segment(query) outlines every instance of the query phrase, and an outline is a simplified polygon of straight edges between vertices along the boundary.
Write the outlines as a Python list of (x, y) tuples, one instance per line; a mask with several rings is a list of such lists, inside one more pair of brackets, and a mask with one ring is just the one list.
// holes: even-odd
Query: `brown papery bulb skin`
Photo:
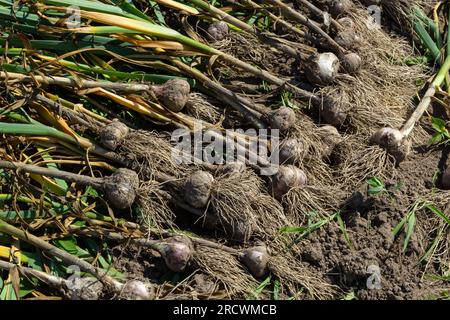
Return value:
[(287, 139), (281, 143), (279, 153), (279, 160), (280, 164), (297, 164), (301, 163), (304, 157), (307, 152), (305, 144), (301, 140), (294, 138), (290, 138), (292, 139)]
[(318, 130), (323, 138), (325, 138), (332, 137), (334, 141), (335, 137), (336, 138), (342, 139), (342, 137), (338, 130), (333, 126), (327, 125), (323, 125), (325, 126), (321, 126)]
[(379, 130), (373, 134), (370, 140), (371, 143), (380, 145), (381, 147), (386, 148), (395, 148), (399, 147), (401, 143), (403, 138), (401, 133), (398, 129), (391, 128), (386, 127)]
[(325, 147), (322, 154), (324, 158), (329, 158), (331, 155), (335, 146), (339, 144), (343, 139), (341, 135), (335, 127), (330, 125), (326, 125), (319, 128), (318, 131), (319, 132)]
[(354, 30), (350, 28), (351, 29), (345, 29), (338, 31), (338, 32), (334, 38), (335, 42), (345, 49), (350, 50), (357, 50), (359, 47), (361, 43), (361, 38), (356, 34)]
[(307, 183), (307, 176), (302, 170), (295, 166), (291, 165), (284, 166), (280, 166), (277, 173), (272, 177), (271, 185), (272, 189), (272, 194), (277, 200), (281, 200), (285, 194), (287, 194), (291, 189), (305, 186)]
[(246, 166), (245, 162), (239, 161), (235, 162), (234, 162), (226, 164), (223, 167), (219, 169), (222, 174), (226, 174), (231, 176), (237, 174), (239, 174), (245, 171), (247, 166)]
[(344, 70), (346, 72), (349, 74), (353, 74), (357, 72), (360, 68), (362, 63), (362, 59), (361, 58), (358, 54), (354, 53), (348, 53), (342, 58), (341, 63)]
[(127, 299), (140, 300), (148, 300), (152, 298), (152, 296), (149, 291), (145, 283), (142, 282), (138, 280), (130, 280), (125, 284), (123, 289), (122, 291), (122, 295), (127, 297)]
[(329, 4), (329, 11), (332, 16), (336, 17), (341, 15), (344, 14), (350, 10), (353, 4), (352, 1), (348, 0), (331, 0)]
[(167, 266), (171, 271), (176, 272), (180, 272), (184, 271), (193, 254), (193, 247), (192, 243), (190, 239), (184, 236), (176, 236), (169, 238), (165, 239), (161, 249), (159, 250)]
[(349, 153), (348, 150), (351, 150), (352, 146), (344, 139), (343, 140), (336, 144), (333, 149), (330, 150), (330, 152), (329, 159), (332, 165), (339, 166), (345, 163), (349, 157)]
[(374, 133), (370, 139), (370, 143), (376, 144), (385, 149), (395, 158), (397, 162), (401, 162), (408, 156), (411, 151), (412, 143), (407, 139), (403, 139), (403, 135), (399, 130), (392, 128), (385, 127)]
[(103, 146), (111, 151), (115, 151), (118, 147), (128, 135), (130, 131), (126, 125), (119, 121), (113, 121), (101, 129), (100, 134), (100, 141)]
[(190, 85), (186, 80), (180, 79), (172, 79), (161, 85), (151, 87), (153, 92), (158, 99), (165, 107), (171, 111), (176, 112), (180, 112), (185, 106), (189, 98), (190, 89)]
[(231, 235), (232, 240), (240, 243), (244, 243), (248, 241), (251, 237), (253, 232), (251, 224), (250, 225), (247, 221), (239, 220), (233, 222), (233, 225), (229, 224), (225, 225), (226, 232)]
[(343, 17), (345, 18), (341, 18), (337, 21), (343, 28), (339, 29), (334, 37), (334, 39), (339, 45), (345, 49), (350, 50), (355, 50), (359, 49), (361, 42), (361, 38), (357, 33), (355, 27), (355, 23), (353, 19), (348, 17)]
[(341, 18), (340, 18), (336, 21), (344, 28), (342, 29), (349, 30), (354, 30), (355, 28), (355, 23), (353, 19), (349, 17), (343, 17)]
[(286, 132), (294, 126), (296, 121), (296, 117), (295, 113), (291, 108), (285, 107), (281, 107), (276, 110), (272, 111), (268, 114), (268, 118), (269, 124), (272, 129), (276, 129), (280, 131), (281, 133), (285, 133)]
[(209, 201), (211, 195), (211, 191), (212, 185), (214, 178), (209, 172), (203, 171), (196, 171), (189, 177), (185, 185), (184, 190), (185, 191), (184, 198), (187, 203), (193, 207), (198, 209), (206, 207)]
[(304, 68), (305, 75), (309, 82), (314, 85), (319, 86), (326, 86), (331, 84), (335, 79), (338, 74), (340, 66), (340, 62), (338, 58), (335, 54), (330, 52), (325, 52), (327, 53), (314, 54), (309, 57), (306, 62)]
[(449, 166), (444, 172), (442, 176), (442, 185), (444, 189), (449, 190), (450, 188), (450, 168)]
[(228, 35), (229, 31), (229, 27), (227, 23), (223, 21), (218, 21), (213, 23), (208, 26), (207, 33), (211, 41), (218, 41), (222, 40)]
[(268, 264), (270, 257), (266, 245), (261, 245), (259, 246), (253, 247), (245, 250), (240, 256), (240, 258), (243, 263), (249, 270), (252, 275), (256, 278), (261, 278), (266, 275), (269, 271)]
[(340, 102), (332, 96), (328, 96), (323, 99), (323, 103), (321, 113), (323, 120), (328, 124), (338, 127), (342, 126), (346, 120), (348, 115), (344, 112), (340, 110)]
[(103, 185), (104, 189), (105, 196), (109, 204), (113, 207), (119, 209), (126, 209), (131, 207), (135, 200), (137, 195), (137, 190), (139, 186), (139, 179), (137, 173), (131, 170), (125, 168), (121, 168), (116, 171), (109, 177), (105, 178), (105, 181)]

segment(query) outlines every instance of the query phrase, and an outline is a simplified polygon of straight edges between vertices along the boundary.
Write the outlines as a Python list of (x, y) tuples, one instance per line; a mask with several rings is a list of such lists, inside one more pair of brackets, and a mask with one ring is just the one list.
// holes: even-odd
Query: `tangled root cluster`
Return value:
[(246, 241), (253, 235), (259, 234), (264, 237), (270, 237), (280, 228), (288, 222), (279, 203), (268, 194), (261, 179), (254, 173), (248, 170), (244, 170), (238, 173), (228, 173), (222, 174), (216, 177), (212, 187), (211, 200), (210, 206), (219, 220), (219, 224), (236, 239), (242, 241)]
[(261, 66), (263, 69), (268, 70), (275, 74), (282, 75), (287, 75), (291, 72), (290, 65), (294, 59), (292, 58), (286, 58), (286, 55), (279, 51), (279, 50), (268, 44), (263, 43), (254, 35), (246, 33), (230, 32), (224, 39), (215, 42), (211, 44), (214, 48), (231, 55), (251, 64)]
[(220, 287), (224, 289), (228, 297), (244, 297), (250, 293), (252, 289), (257, 287), (258, 282), (245, 269), (236, 257), (226, 252), (197, 245), (193, 259), (195, 266), (199, 268), (204, 273), (214, 279)]
[(289, 290), (289, 295), (293, 295), (299, 297), (300, 292), (305, 291), (304, 297), (307, 299), (331, 299), (336, 293), (336, 288), (329, 284), (326, 279), (322, 278), (315, 273), (307, 266), (298, 261), (299, 259), (292, 254), (292, 252), (282, 252), (284, 253), (274, 254), (269, 262), (269, 268), (271, 272), (281, 280), (281, 282), (285, 288), (285, 290)]
[(173, 227), (175, 216), (169, 205), (170, 200), (170, 196), (166, 191), (162, 190), (161, 185), (155, 181), (146, 181), (140, 184), (138, 198), (136, 202), (137, 206), (137, 210), (140, 214), (139, 219), (143, 225), (149, 228), (156, 228)]
[(118, 152), (135, 163), (135, 167), (139, 169), (138, 173), (140, 177), (146, 180), (154, 179), (154, 174), (158, 172), (169, 174), (176, 177), (182, 176), (191, 170), (188, 166), (178, 164), (173, 154), (173, 148), (169, 141), (170, 141), (170, 137), (160, 133), (150, 131), (139, 130), (135, 131), (131, 131), (127, 137), (119, 147)]
[(222, 111), (216, 106), (218, 101), (212, 101), (213, 99), (201, 93), (194, 92), (189, 95), (189, 99), (185, 107), (185, 113), (197, 119), (213, 124), (217, 124), (221, 119), (223, 115), (223, 109)]

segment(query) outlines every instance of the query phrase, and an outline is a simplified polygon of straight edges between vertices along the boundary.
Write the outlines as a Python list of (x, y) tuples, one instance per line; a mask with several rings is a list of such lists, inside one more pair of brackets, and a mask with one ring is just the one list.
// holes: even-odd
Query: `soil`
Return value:
[[(390, 194), (378, 195), (370, 195), (366, 186), (361, 186), (360, 191), (355, 192), (351, 208), (342, 214), (351, 244), (347, 240), (337, 224), (330, 224), (309, 236), (300, 246), (301, 257), (306, 261), (318, 272), (324, 274), (345, 293), (353, 292), (358, 299), (420, 299), (429, 298), (438, 291), (443, 288), (443, 284), (425, 280), (424, 276), (428, 274), (437, 274), (442, 271), (438, 265), (429, 266), (427, 270), (419, 261), (428, 248), (427, 228), (435, 222), (432, 214), (421, 215), (407, 250), (403, 252), (404, 235), (394, 237), (393, 229), (404, 218), (412, 204), (419, 199), (426, 199), (433, 189), (433, 178), (441, 160), (442, 150), (427, 151), (417, 148), (409, 158), (398, 167), (393, 180), (385, 182)], [(380, 288), (374, 288), (377, 274), (379, 268)]]

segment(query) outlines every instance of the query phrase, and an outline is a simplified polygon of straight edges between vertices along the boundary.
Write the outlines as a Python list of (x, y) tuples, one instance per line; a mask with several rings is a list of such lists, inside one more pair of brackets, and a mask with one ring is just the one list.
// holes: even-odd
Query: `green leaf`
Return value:
[(56, 246), (81, 259), (87, 259), (92, 258), (92, 256), (87, 250), (83, 249), (77, 245), (77, 241), (75, 237), (71, 236), (64, 239), (55, 240), (54, 243)]
[(27, 220), (31, 220), (37, 218), (38, 218), (38, 212), (35, 210), (18, 210), (20, 211), (13, 210), (9, 210), (3, 211), (4, 210), (0, 211), (0, 218), (7, 221), (13, 221), (18, 218), (20, 217), (22, 219)]
[(279, 300), (279, 295), (281, 287), (281, 283), (277, 278), (274, 282), (273, 299), (274, 300)]
[[(102, 3), (97, 1), (83, 0), (75, 0), (77, 1), (69, 0), (39, 0), (42, 2), (49, 5), (62, 6), (76, 6), (83, 10), (99, 12), (118, 15), (126, 17), (137, 20), (145, 21), (149, 19), (146, 19), (133, 13), (133, 14), (126, 11), (116, 5), (111, 5)], [(126, 9), (131, 9), (128, 5)]]
[[(123, 279), (124, 275), (113, 267), (111, 265), (112, 261), (108, 262), (103, 255), (99, 255), (98, 258), (97, 258), (101, 268), (109, 275), (114, 278), (119, 279)], [(83, 238), (83, 240), (86, 244), (90, 250), (91, 257), (92, 256), (96, 256), (99, 251), (99, 247), (96, 242), (92, 239), (87, 238)], [(108, 255), (107, 254), (107, 258), (111, 259), (112, 258)]]
[[(107, 273), (107, 275), (108, 275), (115, 279), (119, 280), (123, 280), (125, 279), (125, 275), (119, 271), (114, 268), (114, 267), (111, 266), (107, 268), (101, 268), (103, 271)], [(102, 257), (98, 258), (104, 260), (104, 258)], [(178, 275), (177, 278), (179, 275), (178, 273)]]
[(159, 23), (165, 26), (167, 25), (165, 21), (165, 18), (163, 13), (159, 5), (155, 1), (149, 0), (149, 3), (154, 12), (157, 19)]
[(379, 178), (373, 177), (367, 180), (368, 185), (372, 187), (376, 187), (384, 184), (378, 179)]
[(63, 249), (69, 253), (73, 255), (77, 255), (78, 251), (77, 244), (75, 237), (71, 236), (72, 237), (64, 238), (66, 239), (55, 240), (54, 243), (56, 246)]
[(369, 187), (368, 189), (368, 193), (371, 194), (378, 194), (386, 190), (385, 184), (379, 179), (376, 177), (372, 177), (366, 181)]
[(33, 253), (24, 251), (21, 251), (21, 254), (26, 257), (27, 261), (26, 264), (27, 262), (28, 267), (39, 271), (43, 271), (42, 266), (42, 262), (41, 255), (37, 251)]
[(393, 235), (396, 236), (397, 236), (400, 231), (403, 227), (407, 221), (408, 216), (405, 217), (400, 221), (393, 230)]
[(51, 274), (62, 278), (66, 277), (66, 273), (64, 267), (59, 261), (51, 260), (48, 264), (49, 267), (51, 271)]
[(430, 140), (429, 144), (437, 144), (443, 141), (444, 139), (444, 135), (440, 133), (435, 133), (437, 134), (434, 134), (432, 138)]
[(148, 16), (135, 7), (131, 0), (118, 0), (114, 1), (116, 5), (118, 5), (124, 10), (129, 13), (148, 21), (153, 22), (153, 20)]
[(329, 216), (328, 218), (322, 219), (312, 224), (310, 220), (308, 220), (308, 224), (307, 226), (295, 227), (283, 227), (278, 231), (282, 234), (298, 234), (298, 235), (291, 245), (294, 245), (295, 243), (299, 243), (304, 237), (325, 225), (326, 224), (335, 219), (337, 213), (334, 214)]
[(441, 229), (438, 232), (438, 233), (429, 247), (419, 261), (419, 263), (423, 262), (424, 261), (428, 261), (435, 249), (439, 243), (441, 239), (441, 237), (443, 233), (443, 228), (439, 228)]
[(40, 124), (24, 124), (10, 123), (0, 122), (0, 133), (15, 135), (34, 136), (43, 136), (52, 137), (63, 141), (70, 142), (76, 142), (76, 140), (71, 136), (56, 129), (55, 128)]
[(271, 279), (272, 277), (270, 274), (265, 280), (261, 282), (257, 288), (252, 292), (250, 297), (247, 298), (247, 300), (258, 300), (260, 295), (266, 287), (271, 283)]
[(371, 187), (368, 189), (368, 193), (371, 194), (378, 194), (385, 190), (386, 189), (382, 186), (378, 186), (376, 187)]
[(436, 132), (430, 140), (430, 144), (434, 144), (441, 143), (442, 141), (450, 139), (450, 134), (446, 126), (447, 125), (445, 121), (441, 119), (436, 117), (432, 117), (432, 122), (431, 120), (432, 126), (433, 128)]
[(257, 14), (252, 16), (247, 20), (246, 24), (247, 23), (249, 25), (253, 26), (256, 21), (259, 17), (261, 15)]
[(98, 193), (96, 189), (91, 186), (87, 186), (84, 195), (86, 197), (98, 197), (99, 194)]
[(111, 264), (115, 261), (114, 260), (111, 254), (110, 255), (110, 251), (107, 243), (105, 242), (104, 241), (103, 246), (104, 256), (106, 260), (109, 264)]
[(283, 234), (290, 233), (302, 233), (309, 229), (307, 228), (309, 227), (283, 227), (278, 231)]
[(32, 292), (33, 292), (38, 284), (38, 280), (34, 278), (23, 278), (21, 282), (20, 283), (20, 291), (19, 289), (20, 298), (24, 298), (25, 297)]
[(445, 130), (446, 130), (446, 123), (445, 121), (441, 119), (436, 117), (432, 117), (432, 126), (436, 131), (441, 132)]
[(430, 52), (434, 60), (437, 61), (441, 55), (438, 45), (434, 42), (432, 38), (426, 30), (423, 25), (422, 21), (417, 20), (414, 24), (414, 28), (418, 36), (422, 43)]
[[(46, 161), (53, 160), (53, 159), (49, 153), (45, 151), (45, 148), (39, 147), (36, 149), (39, 151), (42, 158), (42, 159)], [(67, 191), (68, 190), (68, 186), (67, 182), (63, 180), (58, 178), (54, 178), (55, 183), (61, 188), (61, 190)], [(46, 165), (48, 168), (55, 169), (59, 169), (57, 165), (54, 163), (49, 163)]]
[(340, 300), (357, 300), (357, 298), (354, 292), (355, 291), (352, 291), (348, 293)]
[[(309, 225), (305, 227), (284, 227), (280, 229), (281, 234), (298, 233), (302, 235), (310, 233), (328, 223), (333, 219), (331, 218), (327, 218), (329, 219), (324, 219), (317, 222)], [(331, 216), (334, 218), (335, 216), (336, 215)]]
[(443, 219), (446, 223), (450, 225), (450, 218), (446, 216), (443, 212), (438, 209), (432, 204), (427, 204), (425, 207), (435, 214), (439, 217)]
[(82, 227), (86, 225), (86, 221), (83, 221), (79, 220), (81, 221), (76, 221), (73, 223), (75, 226)]
[(406, 234), (403, 247), (403, 251), (406, 251), (406, 249), (409, 243), (411, 237), (414, 230), (414, 227), (416, 223), (416, 215), (413, 211), (408, 219), (408, 223), (407, 227)]
[(9, 283), (5, 283), (0, 294), (0, 300), (18, 300), (18, 298), (15, 293), (12, 283), (8, 282)]
[(343, 234), (346, 241), (350, 249), (354, 250), (353, 244), (348, 234), (345, 223), (344, 222), (341, 217), (340, 213), (336, 215), (336, 218), (340, 229)]

